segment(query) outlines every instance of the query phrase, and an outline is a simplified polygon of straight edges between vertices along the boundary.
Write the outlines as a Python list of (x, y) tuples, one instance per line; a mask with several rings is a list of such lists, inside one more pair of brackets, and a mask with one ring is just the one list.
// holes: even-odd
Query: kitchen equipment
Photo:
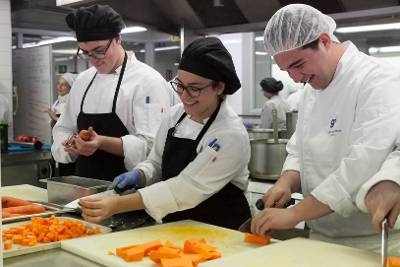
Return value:
[(92, 198), (96, 198), (100, 199), (113, 196), (117, 196), (119, 195), (116, 191), (112, 189), (113, 190), (108, 190), (98, 193), (83, 197), (76, 199), (64, 205), (64, 208), (69, 209), (79, 209), (79, 204), (78, 204), (81, 199), (84, 199), (88, 197)]
[(112, 182), (96, 179), (94, 179), (76, 176), (62, 176), (60, 177), (54, 177), (47, 179), (42, 179), (39, 181), (47, 183), (48, 198), (48, 202), (57, 204), (64, 205), (76, 199), (86, 196), (94, 194), (100, 192), (105, 191)]
[[(133, 263), (126, 262), (119, 257), (106, 255), (108, 251), (114, 251), (118, 247), (148, 242), (154, 240), (159, 240), (163, 243), (168, 240), (179, 246), (183, 247), (183, 240), (204, 238), (209, 243), (216, 246), (223, 256), (221, 257), (227, 257), (245, 251), (253, 249), (258, 246), (243, 242), (244, 234), (234, 230), (188, 220), (181, 221), (134, 229), (120, 232), (115, 232), (104, 235), (93, 236), (89, 238), (63, 241), (61, 245), (62, 249), (66, 250), (82, 257), (93, 261), (105, 266), (141, 266), (152, 267), (157, 266), (147, 256), (141, 261)], [(271, 241), (275, 243), (276, 239)]]
[[(24, 246), (16, 244), (13, 244), (12, 248), (8, 250), (3, 250), (3, 258), (7, 258), (21, 255), (50, 249), (60, 247), (63, 241), (56, 241), (58, 242), (42, 243), (38, 243), (37, 245), (29, 247), (30, 246)], [(70, 220), (79, 221), (83, 223), (91, 229), (94, 229), (99, 226), (101, 230), (101, 234), (103, 234), (111, 232), (111, 229), (107, 227), (87, 222), (86, 221), (73, 218), (59, 217), (60, 220), (66, 219)], [(5, 230), (9, 229), (11, 227), (15, 227), (27, 224), (27, 222), (19, 222), (3, 225), (2, 229)], [(91, 237), (82, 237), (76, 239), (82, 239), (91, 238)], [(86, 247), (89, 248), (90, 246)]]
[[(243, 223), (242, 223), (238, 229), (240, 232), (249, 233), (251, 232), (251, 222), (253, 217), (251, 217), (248, 219)], [(256, 206), (258, 210), (263, 210), (264, 208), (264, 203), (262, 198), (261, 198), (256, 201)], [(290, 206), (295, 204), (295, 199), (291, 198), (283, 207), (284, 208), (286, 208)]]
[(297, 111), (294, 111), (286, 113), (286, 138), (289, 140), (295, 131), (298, 117), (298, 113)]
[(382, 266), (385, 267), (387, 266), (387, 262), (388, 240), (388, 229), (387, 220), (386, 218), (382, 221), (381, 226), (382, 230), (381, 235), (382, 235), (381, 246), (381, 258)]
[(250, 161), (248, 167), (250, 172), (250, 176), (258, 179), (275, 180), (279, 178), (284, 162), (286, 158), (286, 149), (287, 139), (277, 139), (276, 141), (273, 139), (268, 139), (264, 140), (250, 140), (251, 150), (251, 156)]
[[(252, 129), (247, 129), (247, 130), (249, 137), (250, 140), (267, 139), (272, 139), (273, 137), (274, 130), (273, 129), (263, 128), (250, 128)], [(286, 131), (282, 130), (278, 130), (278, 137), (281, 138), (285, 138), (286, 134)]]
[(368, 267), (374, 267), (379, 266), (380, 260), (379, 254), (368, 251), (330, 243), (301, 238), (295, 238), (288, 240), (279, 242), (272, 245), (262, 246), (258, 248), (233, 255), (212, 261), (202, 263), (201, 267), (218, 267), (222, 266), (237, 267), (275, 266), (286, 267), (339, 267), (353, 267), (357, 266)]

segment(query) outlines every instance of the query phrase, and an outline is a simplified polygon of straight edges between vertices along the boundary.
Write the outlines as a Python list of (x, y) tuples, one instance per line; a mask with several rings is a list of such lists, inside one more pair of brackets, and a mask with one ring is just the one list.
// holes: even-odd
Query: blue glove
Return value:
[(137, 188), (140, 184), (140, 183), (142, 176), (139, 170), (137, 169), (133, 169), (132, 171), (126, 172), (116, 177), (110, 187), (110, 189), (118, 188), (121, 189), (128, 187), (132, 187)]

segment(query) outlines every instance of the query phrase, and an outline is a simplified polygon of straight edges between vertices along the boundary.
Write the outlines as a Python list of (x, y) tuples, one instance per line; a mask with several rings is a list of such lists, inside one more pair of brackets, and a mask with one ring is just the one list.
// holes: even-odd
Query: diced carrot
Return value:
[(141, 246), (137, 246), (129, 249), (124, 250), (122, 254), (122, 258), (126, 261), (137, 261), (142, 260), (145, 254), (144, 250)]
[(156, 240), (143, 244), (139, 245), (144, 249), (144, 252), (146, 256), (148, 255), (150, 251), (155, 250), (156, 250), (161, 247), (162, 244), (161, 244), (160, 240)]
[(150, 251), (148, 255), (150, 259), (157, 263), (160, 263), (162, 257), (163, 258), (176, 258), (180, 257), (180, 249), (176, 248), (169, 247), (163, 246), (164, 247), (160, 247), (158, 250), (154, 250)]
[(181, 257), (179, 258), (171, 258), (173, 259), (163, 258), (161, 260), (161, 266), (164, 267), (194, 267), (192, 262), (190, 259)]
[(400, 257), (396, 257), (392, 256), (388, 258), (388, 267), (400, 267)]
[(207, 260), (208, 259), (204, 256), (200, 254), (184, 253), (181, 257), (189, 259), (192, 262), (193, 266), (197, 266), (198, 264)]
[(4, 242), (3, 244), (3, 248), (6, 250), (13, 248), (12, 247), (12, 243), (8, 242)]
[(107, 255), (111, 256), (115, 256), (115, 253), (113, 251), (109, 251), (108, 250)]
[(269, 244), (270, 242), (270, 237), (266, 237), (260, 236), (253, 234), (249, 233), (245, 233), (244, 241), (248, 243), (258, 244), (263, 245)]

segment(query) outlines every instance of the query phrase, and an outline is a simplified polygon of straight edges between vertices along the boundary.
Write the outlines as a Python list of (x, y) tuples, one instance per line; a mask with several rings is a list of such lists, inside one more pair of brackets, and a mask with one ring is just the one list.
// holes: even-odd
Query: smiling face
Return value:
[(80, 50), (88, 53), (95, 52), (100, 53), (106, 50), (105, 57), (101, 59), (91, 56), (88, 59), (91, 65), (95, 67), (100, 74), (107, 74), (113, 72), (119, 64), (120, 59), (121, 55), (120, 50), (120, 40), (117, 36), (117, 38), (113, 38), (107, 50), (108, 45), (110, 40), (105, 40), (82, 42), (79, 43)]
[(335, 72), (336, 65), (331, 53), (332, 42), (327, 34), (323, 33), (319, 38), (317, 49), (311, 48), (299, 48), (279, 53), (274, 56), (275, 61), (281, 70), (287, 71), (290, 77), (297, 83), (308, 83), (315, 89), (325, 89), (331, 81)]
[(204, 119), (209, 118), (216, 109), (218, 105), (219, 100), (219, 96), (222, 95), (225, 86), (223, 82), (219, 82), (214, 88), (212, 80), (203, 77), (183, 70), (177, 70), (177, 79), (183, 86), (188, 87), (203, 88), (198, 96), (194, 97), (188, 94), (185, 89), (181, 94), (178, 94), (184, 106), (185, 112), (190, 115), (192, 119), (198, 122), (202, 123)]

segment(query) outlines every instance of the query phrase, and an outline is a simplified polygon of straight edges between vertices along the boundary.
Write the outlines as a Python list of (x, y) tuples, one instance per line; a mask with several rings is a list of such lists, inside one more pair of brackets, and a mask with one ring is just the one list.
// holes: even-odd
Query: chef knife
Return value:
[[(253, 217), (251, 217), (248, 219), (243, 223), (242, 223), (238, 229), (241, 232), (251, 232), (251, 222)], [(258, 210), (263, 210), (264, 208), (264, 202), (262, 198), (261, 198), (256, 201), (256, 204), (255, 204)], [(295, 199), (291, 198), (283, 207), (284, 208), (286, 208), (290, 206), (295, 204)], [(275, 207), (275, 206), (276, 205), (272, 206)]]
[(385, 267), (387, 266), (387, 262), (388, 238), (388, 230), (387, 219), (385, 218), (382, 222), (381, 227), (382, 225), (382, 231), (381, 233), (382, 237), (381, 244), (381, 250), (382, 266)]

